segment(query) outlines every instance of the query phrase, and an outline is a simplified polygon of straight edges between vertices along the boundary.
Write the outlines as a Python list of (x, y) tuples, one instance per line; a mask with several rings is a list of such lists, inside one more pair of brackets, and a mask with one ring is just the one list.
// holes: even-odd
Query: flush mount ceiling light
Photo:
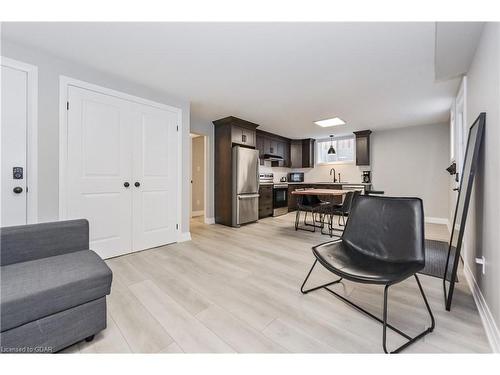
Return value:
[(334, 117), (336, 118), (327, 119), (316, 121), (314, 123), (319, 126), (324, 127), (337, 126), (346, 124), (343, 120), (338, 117)]
[(333, 139), (334, 135), (330, 135), (330, 137), (331, 143), (327, 153), (330, 155), (335, 154), (336, 154), (335, 148), (333, 146)]

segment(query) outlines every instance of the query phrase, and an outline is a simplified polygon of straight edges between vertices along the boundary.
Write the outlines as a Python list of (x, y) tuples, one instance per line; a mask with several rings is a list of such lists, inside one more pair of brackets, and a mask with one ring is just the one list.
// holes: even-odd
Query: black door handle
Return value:
[(125, 188), (128, 188), (130, 186), (129, 182), (124, 182), (124, 184), (123, 184)]
[(136, 187), (140, 187), (140, 183), (139, 182), (135, 182), (134, 185)]
[(23, 191), (22, 187), (17, 186), (19, 187), (14, 187), (13, 192), (17, 194), (19, 194), (23, 192)]

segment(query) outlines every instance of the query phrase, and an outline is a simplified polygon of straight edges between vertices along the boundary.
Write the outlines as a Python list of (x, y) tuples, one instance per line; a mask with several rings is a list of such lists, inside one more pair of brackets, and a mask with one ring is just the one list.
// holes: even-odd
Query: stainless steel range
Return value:
[(283, 215), (288, 213), (288, 183), (279, 183), (273, 184), (273, 216), (278, 216)]
[(273, 216), (278, 216), (283, 215), (288, 213), (288, 184), (285, 182), (274, 183), (274, 177), (273, 173), (260, 173), (259, 176), (259, 183), (262, 185), (273, 185)]

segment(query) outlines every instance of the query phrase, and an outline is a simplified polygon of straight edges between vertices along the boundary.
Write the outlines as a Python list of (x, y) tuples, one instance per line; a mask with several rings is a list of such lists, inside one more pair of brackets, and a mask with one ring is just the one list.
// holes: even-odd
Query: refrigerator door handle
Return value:
[(258, 198), (261, 196), (258, 194), (248, 194), (246, 195), (238, 195), (238, 199), (247, 199)]

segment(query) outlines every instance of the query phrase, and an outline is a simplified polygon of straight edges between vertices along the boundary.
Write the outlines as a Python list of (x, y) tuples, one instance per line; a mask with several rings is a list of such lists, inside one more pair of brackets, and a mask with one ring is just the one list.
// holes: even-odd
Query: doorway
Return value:
[(0, 135), (1, 143), (0, 170), (1, 175), (0, 226), (12, 226), (38, 222), (37, 199), (37, 100), (38, 87), (37, 68), (38, 67), (1, 56), (1, 124)]
[(206, 151), (207, 151), (206, 136), (198, 134), (191, 133), (191, 204), (190, 213), (192, 219), (204, 221), (207, 213), (206, 206), (207, 205), (206, 192), (207, 164)]

